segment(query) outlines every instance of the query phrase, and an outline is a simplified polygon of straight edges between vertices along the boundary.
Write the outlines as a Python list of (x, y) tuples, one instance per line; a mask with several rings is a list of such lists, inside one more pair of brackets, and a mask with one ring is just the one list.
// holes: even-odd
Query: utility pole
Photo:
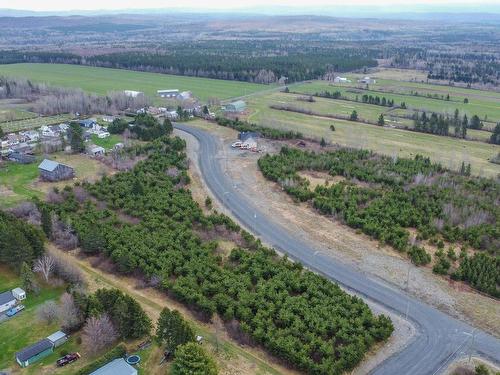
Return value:
[(471, 362), (472, 352), (475, 340), (476, 330), (477, 329), (473, 329), (472, 333), (471, 342), (471, 343), (469, 347), (469, 354), (468, 363), (470, 363)]

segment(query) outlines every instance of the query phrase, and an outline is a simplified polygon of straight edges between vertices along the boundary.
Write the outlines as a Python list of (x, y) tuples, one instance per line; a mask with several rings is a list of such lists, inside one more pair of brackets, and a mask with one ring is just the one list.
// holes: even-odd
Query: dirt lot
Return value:
[[(481, 295), (460, 283), (454, 282), (433, 274), (430, 268), (416, 267), (410, 263), (408, 259), (387, 246), (381, 247), (378, 243), (348, 227), (319, 214), (306, 204), (296, 204), (275, 184), (266, 180), (259, 171), (256, 163), (261, 154), (231, 149), (230, 145), (237, 135), (233, 130), (201, 122), (193, 124), (216, 133), (225, 142), (219, 156), (227, 172), (237, 183), (238, 189), (259, 204), (260, 209), (270, 212), (277, 221), (291, 230), (316, 241), (322, 247), (324, 252), (356, 267), (362, 272), (381, 279), (399, 288), (406, 288), (407, 279), (409, 292), (426, 302), (460, 319), (468, 322), (496, 336), (500, 336), (500, 321), (496, 317), (500, 316), (500, 304), (494, 299)], [(277, 152), (281, 146), (280, 142), (262, 141), (261, 145), (266, 152)], [(188, 141), (190, 158), (193, 158), (193, 141)], [(219, 207), (222, 212), (230, 213)]]

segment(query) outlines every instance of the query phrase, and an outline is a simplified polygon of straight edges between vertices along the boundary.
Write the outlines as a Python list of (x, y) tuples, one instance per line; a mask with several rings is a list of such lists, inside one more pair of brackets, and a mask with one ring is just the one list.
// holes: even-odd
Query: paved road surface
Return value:
[(194, 136), (199, 141), (199, 164), (204, 180), (212, 192), (232, 213), (240, 222), (249, 228), (258, 236), (278, 250), (324, 276), (402, 316), (407, 316), (416, 329), (417, 333), (403, 350), (388, 358), (372, 371), (373, 374), (394, 375), (410, 375), (439, 374), (455, 359), (472, 353), (483, 357), (495, 363), (500, 363), (500, 340), (451, 317), (405, 293), (359, 272), (353, 268), (317, 251), (312, 242), (298, 236), (277, 223), (267, 214), (260, 211), (252, 201), (242, 194), (225, 173), (217, 157), (221, 142), (214, 136), (202, 130), (181, 124), (175, 124), (176, 128)]

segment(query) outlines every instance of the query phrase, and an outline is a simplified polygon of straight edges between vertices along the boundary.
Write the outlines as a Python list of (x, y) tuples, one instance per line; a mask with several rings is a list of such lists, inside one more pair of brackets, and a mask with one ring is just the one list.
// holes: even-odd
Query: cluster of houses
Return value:
[[(32, 163), (36, 160), (34, 154), (36, 150), (48, 153), (64, 149), (63, 148), (68, 139), (67, 133), (70, 126), (65, 123), (55, 125), (45, 125), (35, 130), (21, 131), (17, 133), (10, 133), (0, 140), (0, 156), (8, 160), (24, 164)], [(104, 126), (99, 125), (95, 119), (90, 119), (78, 120), (77, 122), (84, 130), (84, 138), (87, 142), (94, 133), (99, 138), (105, 138), (111, 135)], [(94, 146), (96, 147), (89, 147), (89, 155), (94, 156), (103, 155), (105, 151), (102, 147)], [(108, 116), (107, 123), (115, 119)]]
[(17, 304), (26, 299), (26, 292), (20, 288), (16, 288), (12, 290), (0, 293), (0, 315), (7, 311), (16, 306)]

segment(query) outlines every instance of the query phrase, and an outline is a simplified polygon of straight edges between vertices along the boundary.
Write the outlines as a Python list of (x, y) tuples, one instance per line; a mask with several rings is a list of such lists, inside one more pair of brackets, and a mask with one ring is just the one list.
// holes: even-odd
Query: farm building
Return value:
[(40, 173), (40, 179), (53, 182), (55, 181), (59, 181), (72, 178), (74, 177), (75, 173), (73, 168), (67, 165), (53, 161), (48, 159), (44, 159), (41, 163), (38, 168)]
[(367, 76), (363, 78), (358, 80), (358, 83), (369, 84), (375, 84), (376, 82), (376, 80)]
[(52, 343), (52, 344), (54, 348), (59, 346), (66, 342), (68, 340), (68, 336), (63, 332), (61, 331), (57, 331), (46, 338)]
[(91, 147), (88, 151), (88, 154), (91, 156), (101, 156), (105, 155), (105, 150), (103, 147), (99, 146), (93, 146), (95, 147)]
[(8, 310), (13, 307), (14, 307), (17, 302), (16, 298), (15, 297), (12, 292), (13, 291), (5, 291), (7, 292), (0, 293), (0, 313), (1, 313)]
[(240, 100), (230, 103), (227, 104), (223, 106), (223, 110), (226, 112), (236, 113), (245, 111), (246, 107), (246, 103), (244, 101)]
[(177, 95), (177, 99), (182, 100), (187, 100), (192, 98), (193, 96), (192, 92), (190, 91), (184, 91)]
[(35, 156), (18, 152), (17, 151), (9, 154), (8, 157), (9, 160), (12, 161), (22, 164), (28, 164), (32, 163), (36, 160)]
[(124, 94), (129, 97), (135, 98), (139, 96), (144, 95), (144, 93), (139, 91), (129, 90), (124, 90)]
[(123, 358), (118, 358), (108, 363), (90, 374), (88, 375), (137, 375), (137, 370), (126, 362)]
[(178, 94), (179, 96), (179, 90), (177, 89), (165, 89), (161, 90), (157, 90), (157, 95), (163, 98), (173, 98), (177, 97)]
[(16, 353), (16, 360), (21, 367), (26, 367), (45, 357), (49, 355), (53, 352), (53, 343), (48, 339), (46, 338), (32, 345), (27, 347), (20, 351)]

